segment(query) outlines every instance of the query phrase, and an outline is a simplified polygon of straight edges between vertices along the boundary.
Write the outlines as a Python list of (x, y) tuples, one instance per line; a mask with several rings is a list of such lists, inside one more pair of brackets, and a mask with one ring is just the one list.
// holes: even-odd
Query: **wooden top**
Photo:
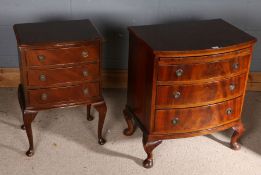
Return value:
[(216, 19), (212, 20), (207, 20), (188, 22), (180, 22), (169, 24), (150, 25), (144, 26), (140, 26), (128, 27), (129, 31), (135, 34), (139, 38), (143, 40), (155, 51), (175, 51), (179, 52), (190, 51), (220, 49), (227, 47), (244, 43), (256, 42), (256, 38), (253, 37), (221, 19)]
[(17, 42), (19, 46), (34, 45), (52, 44), (67, 43), (81, 42), (93, 40), (102, 38), (92, 23), (88, 20), (68, 20), (70, 21), (47, 22), (37, 23), (33, 23), (15, 24), (14, 27), (15, 35), (16, 33)]

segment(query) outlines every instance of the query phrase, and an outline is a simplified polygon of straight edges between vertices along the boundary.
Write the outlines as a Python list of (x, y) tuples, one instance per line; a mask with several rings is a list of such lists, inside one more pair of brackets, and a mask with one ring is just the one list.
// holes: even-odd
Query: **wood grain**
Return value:
[[(221, 77), (231, 75), (229, 74), (240, 72), (247, 71), (248, 66), (250, 57), (248, 56), (232, 58), (232, 59), (221, 61), (205, 63), (201, 63), (199, 59), (199, 63), (195, 64), (190, 64), (168, 65), (159, 65), (158, 81), (190, 81), (206, 79), (217, 77)], [(182, 73), (179, 77), (176, 72), (180, 70), (182, 70)], [(235, 65), (236, 63), (237, 67), (235, 69)]]
[[(54, 105), (58, 103), (68, 103), (80, 101), (87, 101), (85, 100), (91, 97), (97, 97), (100, 95), (99, 88), (99, 83), (85, 83), (80, 85), (64, 87), (56, 88), (37, 89), (35, 90), (28, 90), (28, 100), (29, 106), (41, 106), (41, 104), (47, 104)], [(42, 94), (46, 94), (46, 99), (42, 99)]]
[(130, 50), (129, 54), (128, 71), (131, 72), (128, 76), (127, 102), (127, 105), (132, 107), (132, 108), (137, 115), (140, 121), (143, 123), (146, 130), (151, 130), (151, 126), (150, 124), (151, 120), (151, 116), (152, 111), (154, 111), (151, 107), (151, 102), (153, 91), (153, 81), (154, 73), (153, 75), (154, 60), (150, 58), (154, 56), (150, 49), (141, 41), (132, 35), (130, 37), (129, 44)]
[[(113, 70), (103, 70), (102, 73), (102, 80), (103, 88), (127, 88), (127, 82), (128, 72), (129, 71), (120, 69), (120, 70), (115, 69)], [(3, 87), (16, 87), (19, 85), (20, 79), (20, 73), (18, 68), (0, 68), (0, 88)], [(250, 72), (248, 80), (247, 89), (247, 91), (261, 91), (261, 72)]]
[[(155, 133), (172, 133), (189, 132), (211, 128), (228, 123), (229, 122), (234, 121), (240, 118), (240, 114), (242, 99), (241, 97), (235, 99), (211, 105), (204, 106), (200, 107), (190, 108), (179, 109), (161, 110), (156, 110), (155, 125)], [(227, 114), (229, 109), (233, 110), (231, 114)], [(176, 123), (172, 122), (176, 119)]]
[(20, 72), (18, 68), (0, 68), (0, 87), (18, 87), (18, 85), (20, 82)]
[[(129, 49), (128, 90), (127, 103), (125, 113), (138, 121), (139, 126), (143, 132), (146, 142), (143, 142), (147, 157), (142, 165), (146, 168), (152, 167), (153, 163), (152, 151), (162, 139), (169, 139), (199, 135), (216, 131), (237, 125), (240, 120), (250, 63), (252, 57), (253, 45), (256, 41), (255, 38), (220, 19), (209, 20), (184, 22), (165, 25), (164, 24), (129, 27), (130, 39)], [(241, 135), (240, 130), (231, 141), (235, 143)]]
[(49, 69), (32, 69), (28, 70), (27, 75), (31, 79), (28, 79), (28, 84), (29, 88), (42, 86), (47, 87), (57, 85), (61, 86), (67, 83), (77, 83), (85, 81), (96, 81), (100, 79), (99, 72), (99, 64), (95, 63), (93, 64), (86, 64), (82, 66), (76, 66), (63, 68)]
[(128, 74), (127, 70), (123, 70), (111, 69), (109, 70), (103, 70), (102, 73), (102, 82), (103, 88), (125, 88), (127, 87), (128, 75)]
[(239, 57), (243, 57), (251, 54), (251, 49), (249, 48), (245, 48), (243, 49), (230, 52), (221, 53), (212, 55), (189, 56), (187, 57), (182, 56), (170, 57), (159, 57), (159, 64), (162, 65), (166, 65), (181, 64), (185, 64), (189, 63), (190, 64), (192, 63), (197, 64), (199, 63), (198, 60), (200, 60), (200, 63), (206, 63), (219, 61), (223, 61), (229, 59), (231, 59)]
[(244, 91), (244, 85), (246, 74), (242, 74), (235, 77), (223, 79), (219, 81), (213, 81), (205, 83), (194, 84), (184, 85), (176, 85), (176, 84), (164, 86), (165, 85), (157, 86), (156, 108), (160, 109), (161, 108), (177, 108), (192, 107), (199, 106), (216, 103), (234, 98), (243, 95)]
[[(102, 73), (102, 80), (103, 88), (126, 88), (127, 86), (127, 79), (128, 75), (127, 70), (103, 70)], [(0, 68), (0, 87), (16, 87), (19, 85), (20, 81), (20, 72), (18, 68)]]
[[(86, 62), (92, 60), (98, 60), (99, 56), (99, 42), (97, 41), (93, 41), (91, 42), (87, 42), (85, 46), (77, 47), (68, 47), (52, 49), (29, 49), (25, 50), (27, 64), (25, 65), (28, 67), (36, 67), (42, 66), (39, 68), (44, 68), (45, 66), (56, 65), (61, 66), (59, 65), (70, 64), (76, 64)], [(40, 61), (38, 57), (43, 55), (44, 59), (44, 60)], [(81, 55), (84, 51), (86, 55)]]
[[(14, 30), (17, 41), (17, 46), (19, 55), (20, 81), (18, 97), (21, 105), (22, 112), (33, 111), (35, 114), (39, 111), (46, 109), (65, 107), (70, 107), (80, 105), (93, 105), (99, 113), (98, 132), (98, 143), (104, 144), (105, 140), (102, 136), (102, 130), (107, 110), (102, 94), (101, 77), (101, 51), (102, 39), (96, 29), (89, 20), (69, 20), (71, 21), (49, 22), (38, 23), (14, 24)], [(26, 130), (30, 145), (27, 155), (29, 156), (33, 155), (33, 140), (32, 138), (31, 123), (34, 117), (30, 121), (24, 120), (24, 126)]]

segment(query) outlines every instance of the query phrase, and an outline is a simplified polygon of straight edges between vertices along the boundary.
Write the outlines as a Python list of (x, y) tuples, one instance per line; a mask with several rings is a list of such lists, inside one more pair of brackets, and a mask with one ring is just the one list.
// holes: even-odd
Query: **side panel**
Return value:
[(129, 47), (128, 75), (128, 82), (127, 101), (127, 105), (136, 116), (146, 130), (149, 131), (151, 130), (152, 126), (150, 126), (151, 117), (152, 101), (152, 92), (153, 76), (154, 60), (154, 56), (149, 47), (130, 32)]

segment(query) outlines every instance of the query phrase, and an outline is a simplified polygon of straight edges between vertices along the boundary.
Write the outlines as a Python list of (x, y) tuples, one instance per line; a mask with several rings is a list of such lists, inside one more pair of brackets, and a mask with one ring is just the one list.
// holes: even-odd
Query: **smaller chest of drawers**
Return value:
[(87, 105), (87, 119), (91, 121), (90, 108), (92, 104), (99, 112), (99, 124), (98, 137), (100, 145), (106, 143), (101, 135), (103, 123), (106, 112), (106, 105), (102, 96), (101, 73), (101, 46), (102, 38), (92, 23), (88, 20), (72, 20), (69, 21), (37, 23), (19, 24), (14, 25), (14, 30), (16, 35), (18, 47), (20, 66), (21, 83), (18, 89), (19, 99), (20, 105), (22, 109), (24, 122), (23, 128), (26, 129), (30, 145), (27, 155), (29, 156), (33, 155), (33, 143), (32, 138), (31, 123), (35, 117), (38, 111), (52, 108), (73, 106), (80, 105)]
[(149, 168), (153, 166), (152, 150), (165, 139), (188, 137), (207, 134), (217, 131), (225, 130), (232, 127), (235, 131), (231, 139), (231, 147), (234, 149), (239, 149), (239, 145), (237, 141), (242, 134), (244, 129), (241, 119), (241, 114), (253, 48), (256, 39), (253, 37), (220, 19), (210, 20), (190, 22), (182, 22), (173, 24), (130, 27), (128, 82), (127, 104), (124, 113), (128, 126), (124, 133), (126, 135), (132, 135), (136, 127), (132, 119), (134, 119), (143, 132), (143, 145), (148, 157), (143, 162), (144, 167)]

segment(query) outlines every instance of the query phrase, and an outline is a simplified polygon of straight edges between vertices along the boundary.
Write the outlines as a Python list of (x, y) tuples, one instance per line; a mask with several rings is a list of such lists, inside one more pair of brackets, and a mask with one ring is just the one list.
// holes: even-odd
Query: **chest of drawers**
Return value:
[(25, 129), (29, 140), (29, 149), (26, 153), (27, 156), (32, 156), (34, 152), (31, 124), (38, 112), (42, 110), (80, 105), (86, 105), (87, 109), (87, 119), (92, 120), (93, 118), (90, 113), (91, 104), (99, 112), (98, 133), (98, 142), (103, 145), (105, 141), (102, 136), (102, 130), (107, 108), (102, 95), (101, 72), (101, 42), (102, 38), (98, 32), (89, 20), (71, 20), (73, 21), (35, 23), (19, 24), (14, 25), (14, 30), (16, 35), (18, 47), (20, 66), (21, 83), (18, 88), (18, 96), (23, 115), (24, 124), (21, 128)]
[(244, 130), (244, 128), (240, 118), (244, 99), (247, 80), (252, 54), (253, 46), (256, 41), (255, 38), (220, 19), (210, 20), (192, 22), (183, 22), (166, 25), (158, 25), (130, 27), (128, 80), (127, 103), (124, 113), (128, 128), (124, 130), (124, 134), (128, 136), (132, 135), (136, 128), (136, 124), (140, 127), (143, 132), (143, 144), (147, 157), (142, 164), (146, 168), (150, 168), (153, 164), (152, 151), (156, 147), (165, 139), (169, 139), (187, 137), (208, 134), (230, 128), (234, 128), (234, 133), (231, 139), (231, 146), (234, 150), (240, 148), (238, 141)]

